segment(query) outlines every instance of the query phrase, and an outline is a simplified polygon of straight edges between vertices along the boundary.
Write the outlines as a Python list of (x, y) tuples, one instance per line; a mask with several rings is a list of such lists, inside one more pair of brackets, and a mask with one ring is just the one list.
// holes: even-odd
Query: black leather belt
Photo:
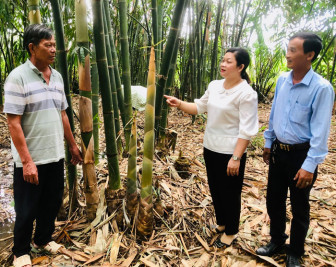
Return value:
[(275, 150), (278, 149), (285, 151), (295, 151), (309, 149), (310, 147), (310, 146), (309, 142), (297, 144), (287, 144), (280, 142), (277, 138), (274, 142), (274, 148)]

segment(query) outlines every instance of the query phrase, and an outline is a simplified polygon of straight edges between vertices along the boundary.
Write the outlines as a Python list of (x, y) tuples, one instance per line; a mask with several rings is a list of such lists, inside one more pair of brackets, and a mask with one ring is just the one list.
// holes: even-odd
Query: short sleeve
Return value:
[(258, 132), (259, 125), (258, 118), (258, 102), (257, 93), (254, 91), (250, 93), (245, 95), (240, 99), (239, 110), (239, 133), (238, 138), (249, 140), (250, 140), (252, 136), (256, 135)]
[(197, 107), (197, 113), (200, 114), (207, 112), (207, 107), (209, 96), (209, 90), (206, 90), (206, 91), (203, 96), (199, 99), (195, 99), (194, 101)]
[(68, 107), (68, 105), (66, 97), (64, 88), (64, 84), (63, 79), (61, 74), (59, 74), (59, 78), (61, 82), (62, 88), (61, 86), (62, 90), (62, 97), (61, 110), (66, 110)]
[(17, 78), (10, 74), (7, 78), (5, 83), (4, 86), (4, 99), (5, 99), (3, 112), (6, 113), (10, 114), (21, 115), (24, 113), (27, 101), (25, 92), (22, 80), (21, 81), (20, 77)]

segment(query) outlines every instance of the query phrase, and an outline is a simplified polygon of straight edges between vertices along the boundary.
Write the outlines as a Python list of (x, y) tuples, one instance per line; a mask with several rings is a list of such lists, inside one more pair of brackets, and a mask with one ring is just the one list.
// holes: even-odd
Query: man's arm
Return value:
[(271, 110), (269, 120), (269, 124), (268, 129), (264, 132), (265, 144), (263, 154), (263, 159), (266, 164), (269, 164), (270, 157), (271, 153), (271, 151), (270, 149), (272, 144), (276, 138), (276, 137), (273, 126), (274, 112), (276, 104), (276, 100), (278, 92), (278, 88), (280, 87), (280, 80), (278, 80), (276, 87), (274, 96)]
[(313, 174), (318, 164), (323, 162), (328, 152), (328, 148), (327, 143), (329, 134), (331, 119), (332, 110), (334, 102), (334, 98), (335, 94), (331, 86), (329, 87), (321, 88), (314, 101), (312, 106), (313, 112), (310, 123), (311, 134), (312, 136), (310, 140), (310, 148), (308, 152), (307, 156), (301, 168), (295, 176), (294, 180), (298, 180), (296, 186), (299, 188), (303, 188), (309, 186), (312, 182), (313, 178)]
[(38, 180), (38, 173), (37, 168), (31, 157), (30, 153), (27, 146), (24, 134), (22, 129), (21, 122), (21, 115), (7, 114), (7, 118), (8, 124), (9, 129), (12, 140), (19, 154), (23, 167), (23, 176), (25, 181), (34, 184), (38, 185), (39, 181)]
[(71, 130), (70, 124), (65, 110), (63, 110), (61, 114), (62, 115), (62, 119), (64, 131), (64, 136), (66, 140), (69, 147), (69, 150), (72, 156), (71, 161), (72, 164), (75, 165), (79, 163), (81, 164), (83, 161), (81, 154), (77, 146)]

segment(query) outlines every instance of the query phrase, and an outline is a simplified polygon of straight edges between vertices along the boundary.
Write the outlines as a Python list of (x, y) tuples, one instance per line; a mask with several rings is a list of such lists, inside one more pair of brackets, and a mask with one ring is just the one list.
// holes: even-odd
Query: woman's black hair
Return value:
[(226, 53), (230, 52), (233, 53), (237, 62), (237, 66), (239, 67), (240, 65), (244, 64), (244, 67), (242, 71), (241, 70), (241, 75), (242, 79), (244, 79), (249, 83), (251, 82), (246, 70), (250, 63), (250, 57), (248, 51), (242, 48), (238, 47), (233, 47), (235, 48), (230, 48), (226, 50)]
[(51, 29), (46, 26), (42, 24), (32, 24), (27, 27), (24, 32), (23, 40), (23, 44), (24, 48), (28, 51), (29, 56), (31, 56), (31, 54), (29, 50), (29, 44), (32, 43), (36, 46), (39, 44), (42, 39), (50, 40), (52, 38), (53, 34), (53, 33), (52, 29)]

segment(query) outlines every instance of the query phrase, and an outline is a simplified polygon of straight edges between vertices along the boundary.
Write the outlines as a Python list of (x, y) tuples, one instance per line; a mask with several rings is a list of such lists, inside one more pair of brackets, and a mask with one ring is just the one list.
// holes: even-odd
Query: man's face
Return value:
[(52, 38), (48, 40), (46, 39), (42, 39), (38, 45), (33, 45), (31, 50), (32, 54), (38, 62), (44, 63), (49, 65), (53, 63), (55, 61), (56, 49), (56, 43), (53, 35)]
[(291, 40), (290, 39), (288, 46), (286, 55), (287, 63), (287, 67), (291, 69), (298, 69), (302, 68), (311, 64), (311, 59), (309, 53), (305, 54), (304, 51), (303, 46), (304, 40), (300, 38), (295, 38)]

